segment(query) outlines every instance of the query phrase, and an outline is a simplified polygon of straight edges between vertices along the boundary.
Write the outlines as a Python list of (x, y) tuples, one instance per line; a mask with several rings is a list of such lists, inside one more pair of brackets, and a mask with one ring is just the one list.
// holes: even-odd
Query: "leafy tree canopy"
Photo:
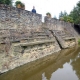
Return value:
[(71, 12), (70, 12), (69, 16), (66, 12), (62, 12), (62, 10), (59, 15), (59, 19), (67, 22), (72, 22), (76, 24), (80, 24), (80, 1), (78, 1), (78, 2)]
[(12, 5), (12, 1), (14, 0), (0, 0), (0, 4), (3, 4)]
[(62, 12), (62, 10), (59, 15), (59, 19), (63, 21), (73, 23), (73, 18), (72, 17), (68, 15), (66, 11)]

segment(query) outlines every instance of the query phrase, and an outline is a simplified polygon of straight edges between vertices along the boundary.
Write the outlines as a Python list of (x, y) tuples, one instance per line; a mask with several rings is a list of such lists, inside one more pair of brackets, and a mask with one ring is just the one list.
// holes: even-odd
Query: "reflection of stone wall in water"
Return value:
[[(75, 52), (76, 49), (74, 47), (73, 49), (69, 49), (63, 50), (57, 53), (58, 54), (55, 53), (51, 55), (44, 57), (46, 58), (39, 59), (35, 61), (33, 61), (33, 62), (26, 65), (22, 66), (17, 69), (11, 71), (7, 74), (2, 74), (4, 75), (0, 76), (0, 80), (2, 77), (4, 80), (5, 76), (6, 76), (8, 80), (12, 79), (11, 78), (11, 75), (12, 77), (14, 73), (14, 75), (13, 79), (16, 79), (14, 78), (21, 80), (23, 80), (26, 75), (26, 79), (30, 80), (34, 80), (32, 79), (37, 80), (42, 80), (42, 78), (46, 77), (46, 78), (50, 80), (53, 73), (59, 69), (62, 69), (64, 64), (71, 61), (70, 60), (71, 58), (72, 60), (75, 55), (75, 53), (72, 53), (74, 51)], [(22, 73), (23, 71), (24, 73), (25, 74)], [(16, 71), (16, 75), (15, 73)], [(24, 76), (21, 76), (22, 75)], [(43, 76), (44, 74), (44, 77)]]
[(78, 56), (77, 54), (75, 61), (73, 58), (71, 65), (73, 66), (73, 70), (75, 70), (75, 72), (79, 79), (80, 79), (80, 66), (79, 68), (80, 64), (80, 51)]

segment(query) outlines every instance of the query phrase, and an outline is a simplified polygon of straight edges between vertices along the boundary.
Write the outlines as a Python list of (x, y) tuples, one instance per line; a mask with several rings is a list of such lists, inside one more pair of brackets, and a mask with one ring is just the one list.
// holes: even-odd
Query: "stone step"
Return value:
[(70, 35), (65, 35), (60, 37), (64, 38), (69, 37), (74, 37)]
[(49, 38), (47, 36), (43, 37), (41, 36), (39, 37), (34, 37), (34, 39), (44, 39)]
[(45, 37), (38, 37), (34, 38), (36, 37), (32, 38), (27, 38), (23, 37), (25, 38), (20, 38), (10, 39), (11, 42), (19, 42), (21, 40), (28, 40), (32, 41), (36, 40), (40, 40), (44, 39), (44, 40), (49, 38)]
[(44, 31), (34, 31), (34, 33), (44, 33)]
[(60, 34), (56, 33), (60, 36), (67, 35), (66, 33), (62, 34), (58, 33)]
[(63, 39), (65, 40), (75, 40), (75, 37), (67, 37), (65, 38)]
[(55, 33), (62, 34), (67, 34), (63, 31), (64, 32), (59, 31)]
[(48, 40), (38, 41), (27, 43), (19, 43), (16, 45), (13, 46), (26, 46), (33, 45), (46, 43), (55, 42), (55, 39), (49, 39), (51, 40), (46, 39)]
[(36, 37), (34, 38), (39, 37), (48, 37), (48, 35), (33, 35), (33, 37)]
[(41, 36), (46, 35), (48, 34), (42, 33), (36, 34), (38, 33), (35, 34), (33, 33), (34, 36), (38, 35), (39, 36), (43, 35)]

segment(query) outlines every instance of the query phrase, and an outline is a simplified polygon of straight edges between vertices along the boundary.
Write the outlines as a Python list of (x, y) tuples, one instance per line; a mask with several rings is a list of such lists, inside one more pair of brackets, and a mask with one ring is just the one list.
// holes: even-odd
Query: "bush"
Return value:
[(46, 13), (47, 17), (51, 18), (51, 13), (48, 12)]
[(0, 4), (4, 4), (4, 0), (0, 0)]
[(0, 4), (3, 4), (12, 5), (12, 1), (14, 0), (0, 0)]
[(24, 3), (21, 2), (21, 1), (17, 1), (16, 0), (15, 5), (17, 8), (25, 9), (25, 7)]
[(78, 41), (78, 44), (80, 44), (80, 38)]
[(17, 1), (16, 0), (15, 5), (17, 8), (18, 4), (21, 4), (21, 1)]

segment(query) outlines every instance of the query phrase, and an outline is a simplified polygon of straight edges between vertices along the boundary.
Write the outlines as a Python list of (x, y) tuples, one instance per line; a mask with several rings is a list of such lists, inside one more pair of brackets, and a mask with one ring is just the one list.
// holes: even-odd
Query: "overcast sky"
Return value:
[[(32, 11), (31, 10), (34, 5), (37, 12), (38, 13), (43, 15), (44, 17), (48, 11), (49, 12), (50, 12), (53, 18), (55, 16), (58, 18), (60, 12), (63, 11), (64, 12), (65, 11), (69, 14), (71, 10), (72, 10), (75, 5), (76, 7), (76, 3), (80, 0), (18, 0), (20, 1), (24, 3), (26, 7), (26, 10)], [(16, 1), (17, 1), (17, 0), (13, 0)]]

